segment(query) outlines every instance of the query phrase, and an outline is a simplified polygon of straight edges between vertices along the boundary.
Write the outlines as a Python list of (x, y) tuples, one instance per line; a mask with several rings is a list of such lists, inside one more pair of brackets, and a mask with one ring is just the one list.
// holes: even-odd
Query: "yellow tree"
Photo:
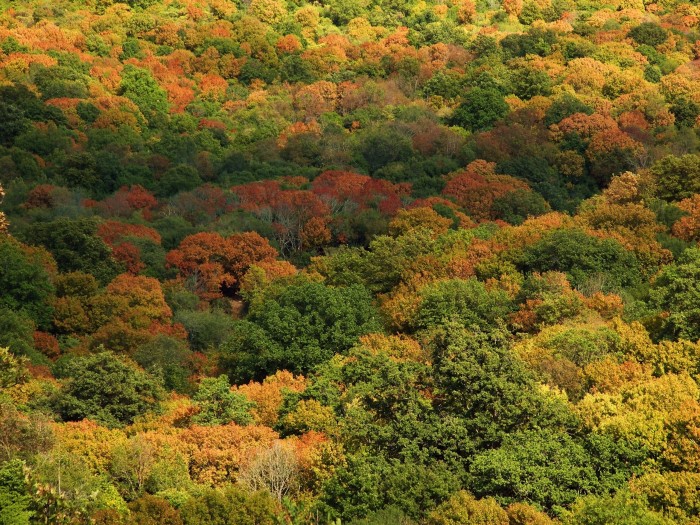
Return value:
[(651, 456), (659, 458), (666, 463), (677, 467), (694, 457), (686, 454), (692, 451), (697, 458), (697, 445), (692, 444), (692, 439), (697, 439), (698, 386), (688, 374), (667, 374), (628, 387), (615, 394), (588, 394), (576, 405), (576, 409), (585, 426), (591, 429), (628, 440), (633, 445), (647, 450)]
[(271, 447), (279, 436), (271, 429), (266, 427), (253, 425), (244, 427), (231, 423), (226, 425), (212, 426), (201, 426), (195, 425), (182, 432), (180, 439), (190, 447), (190, 474), (195, 482), (219, 486), (235, 481), (238, 472), (242, 465), (251, 459), (251, 455), (254, 451)]
[(691, 516), (697, 516), (700, 510), (700, 473), (694, 472), (650, 472), (629, 481), (630, 491), (634, 494), (641, 494), (647, 499), (651, 508), (656, 511), (663, 511), (665, 515), (672, 519), (674, 523), (692, 523)]
[(427, 350), (421, 347), (419, 342), (405, 335), (386, 335), (377, 333), (375, 334), (370, 334), (360, 337), (359, 341), (361, 346), (368, 349), (374, 353), (385, 353), (397, 361), (404, 361), (429, 362), (429, 356)]
[(461, 491), (456, 493), (449, 499), (436, 508), (428, 517), (427, 524), (432, 525), (459, 525), (469, 523), (483, 525), (508, 525), (510, 521), (508, 515), (493, 498), (477, 499), (466, 491)]
[(257, 405), (250, 410), (256, 424), (272, 427), (276, 424), (279, 416), (278, 412), (282, 405), (284, 392), (302, 392), (306, 387), (306, 379), (302, 376), (295, 376), (289, 371), (279, 371), (264, 379), (262, 383), (254, 382), (244, 385), (234, 387), (234, 391), (241, 393)]
[(102, 474), (106, 472), (112, 458), (112, 451), (127, 442), (127, 438), (123, 430), (117, 429), (109, 429), (94, 422), (86, 419), (76, 422), (58, 423), (54, 425), (54, 431), (56, 436), (57, 446), (61, 451), (74, 454), (82, 459), (87, 467), (95, 474)]
[(394, 236), (399, 236), (417, 228), (424, 228), (430, 230), (433, 234), (436, 237), (447, 232), (452, 222), (451, 220), (441, 216), (431, 208), (427, 207), (419, 207), (408, 210), (403, 209), (398, 212), (396, 216), (389, 224), (389, 233)]

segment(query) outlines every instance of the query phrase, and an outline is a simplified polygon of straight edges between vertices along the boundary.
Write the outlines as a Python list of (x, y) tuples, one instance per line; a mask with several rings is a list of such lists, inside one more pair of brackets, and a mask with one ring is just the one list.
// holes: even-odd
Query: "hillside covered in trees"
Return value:
[(700, 5), (672, 0), (129, 0), (0, 0), (0, 525), (666, 525), (699, 525), (700, 521)]

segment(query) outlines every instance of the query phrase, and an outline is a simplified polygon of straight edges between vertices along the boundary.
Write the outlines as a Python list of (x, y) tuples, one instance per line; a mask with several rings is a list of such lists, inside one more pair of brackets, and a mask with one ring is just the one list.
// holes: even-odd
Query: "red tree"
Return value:
[(138, 247), (128, 241), (129, 237), (147, 239), (159, 245), (161, 242), (161, 237), (159, 233), (152, 228), (143, 225), (122, 223), (122, 222), (107, 220), (98, 227), (97, 233), (112, 249), (114, 258), (125, 264), (127, 271), (133, 274), (139, 273), (145, 266), (141, 261), (141, 253)]
[(236, 234), (226, 238), (217, 233), (203, 232), (185, 237), (179, 247), (169, 252), (166, 257), (167, 266), (178, 268), (182, 277), (192, 279), (195, 291), (206, 301), (220, 297), (225, 293), (231, 294), (237, 291), (240, 280), (251, 265), (261, 262), (272, 261), (278, 256), (277, 251), (269, 245), (268, 241), (255, 232)]
[(495, 164), (478, 160), (469, 164), (465, 170), (452, 177), (447, 183), (442, 193), (452, 198), (468, 212), (469, 216), (477, 220), (485, 220), (493, 218), (491, 211), (494, 201), (498, 198), (520, 189), (529, 189), (527, 183), (506, 175), (498, 175), (494, 173)]
[(139, 185), (134, 185), (130, 187), (123, 186), (111, 196), (105, 199), (97, 205), (98, 208), (103, 215), (108, 216), (130, 217), (136, 211), (141, 211), (146, 219), (150, 218), (150, 213), (158, 204), (157, 199), (147, 190)]

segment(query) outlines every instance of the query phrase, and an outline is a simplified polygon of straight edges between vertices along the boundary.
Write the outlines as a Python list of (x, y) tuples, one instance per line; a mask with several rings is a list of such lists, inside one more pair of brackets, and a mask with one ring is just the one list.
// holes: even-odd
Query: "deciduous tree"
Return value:
[(216, 233), (203, 232), (185, 237), (177, 249), (170, 251), (165, 258), (168, 264), (177, 268), (182, 276), (193, 280), (194, 291), (204, 299), (214, 299), (220, 297), (225, 293), (229, 294), (238, 290), (239, 282), (250, 266), (257, 263), (273, 261), (277, 255), (276, 250), (270, 246), (268, 241), (255, 232), (236, 234), (226, 238)]
[(124, 358), (119, 358), (110, 353), (103, 352), (84, 357), (76, 357), (65, 363), (57, 375), (64, 378), (64, 383), (57, 401), (56, 411), (67, 421), (79, 421), (87, 417), (111, 427), (116, 427), (132, 423), (136, 417), (158, 407), (156, 403), (162, 399), (162, 388), (155, 379), (141, 370), (132, 362)]

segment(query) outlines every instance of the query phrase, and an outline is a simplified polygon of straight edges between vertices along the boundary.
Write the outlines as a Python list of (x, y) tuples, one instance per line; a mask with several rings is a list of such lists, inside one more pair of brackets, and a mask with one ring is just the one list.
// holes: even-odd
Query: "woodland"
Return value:
[(700, 5), (677, 0), (0, 0), (0, 525), (699, 525), (700, 518)]

